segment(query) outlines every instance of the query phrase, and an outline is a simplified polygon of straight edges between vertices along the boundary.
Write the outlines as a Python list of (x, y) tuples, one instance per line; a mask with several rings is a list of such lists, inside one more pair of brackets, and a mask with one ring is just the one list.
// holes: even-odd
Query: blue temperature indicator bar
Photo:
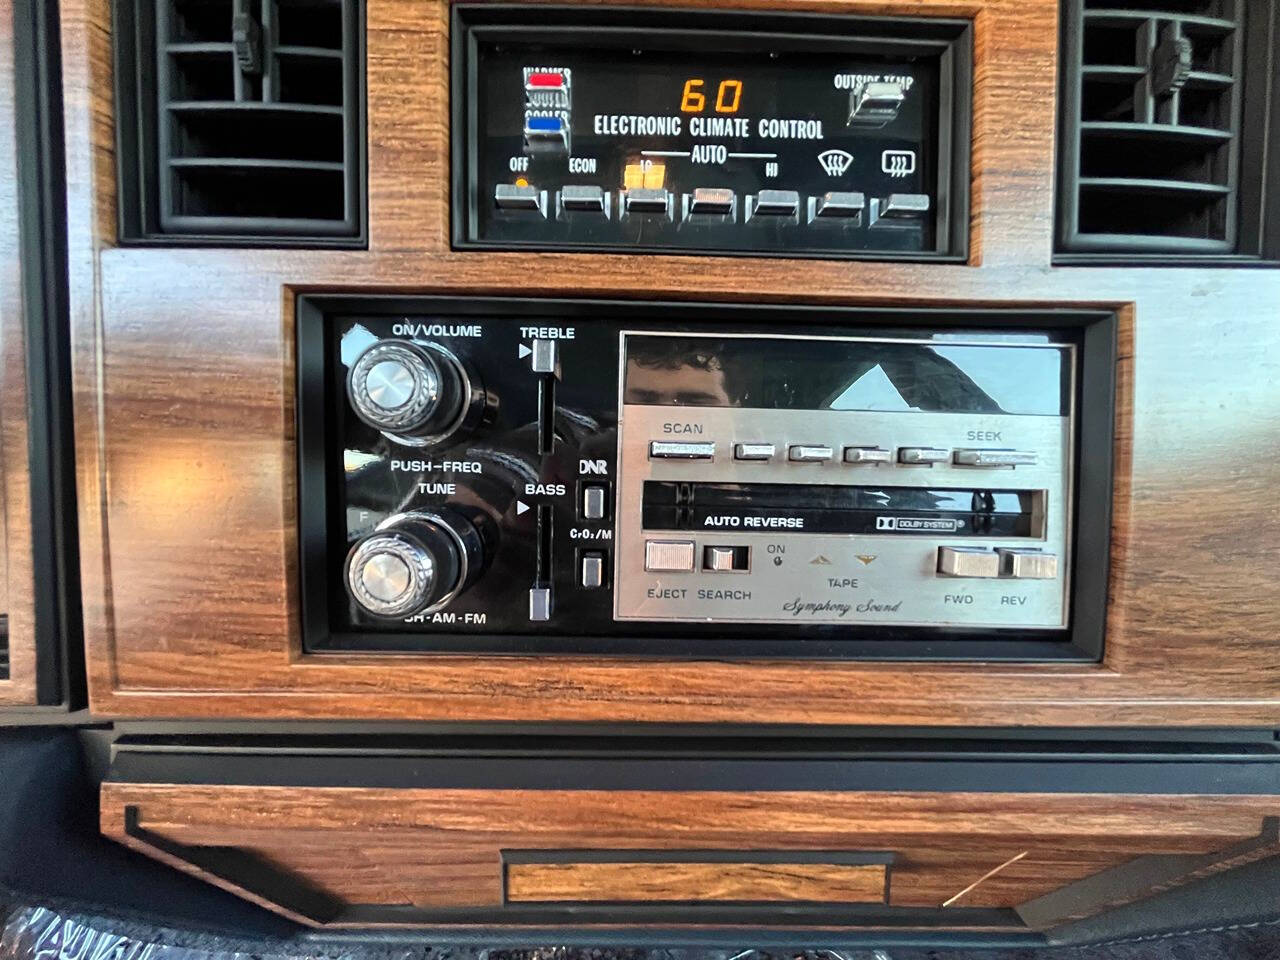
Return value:
[(563, 122), (561, 118), (553, 116), (531, 116), (526, 119), (526, 129), (530, 131), (541, 132), (558, 133), (562, 131), (563, 127)]

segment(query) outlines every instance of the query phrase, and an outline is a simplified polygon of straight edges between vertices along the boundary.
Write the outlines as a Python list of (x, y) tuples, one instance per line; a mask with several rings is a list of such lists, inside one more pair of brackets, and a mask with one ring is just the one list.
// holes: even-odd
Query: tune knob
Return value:
[(354, 411), (365, 423), (406, 443), (423, 445), (440, 441), (457, 429), (466, 417), (471, 401), (472, 386), (467, 372), (455, 357), (444, 348), (435, 344), (424, 346), (401, 340), (382, 340), (365, 349), (352, 365), (348, 379), (348, 394)]
[(473, 582), (483, 563), (483, 542), (475, 525), (456, 511), (442, 508), (391, 516), (373, 532), (356, 543), (347, 557), (346, 581), (351, 597), (365, 611), (378, 617), (401, 618), (435, 611), (445, 607)]

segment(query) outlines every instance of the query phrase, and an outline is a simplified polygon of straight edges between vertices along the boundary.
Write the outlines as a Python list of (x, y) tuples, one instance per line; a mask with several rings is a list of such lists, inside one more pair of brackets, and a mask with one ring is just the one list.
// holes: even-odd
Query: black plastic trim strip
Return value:
[(858, 792), (871, 791), (1189, 795), (1280, 795), (1280, 764), (1276, 757), (1229, 762), (1137, 761), (1117, 763), (1108, 758), (1063, 761), (978, 758), (950, 761), (858, 757), (825, 759), (660, 757), (638, 758), (625, 748), (588, 759), (510, 755), (495, 763), (495, 757), (345, 756), (340, 764), (328, 753), (303, 754), (288, 746), (251, 753), (212, 753), (188, 742), (184, 752), (146, 753), (118, 744), (108, 778), (111, 782), (308, 787), (355, 787), (393, 789), (554, 790), (628, 791)]
[(37, 701), (40, 706), (65, 706), (73, 710), (86, 702), (81, 626), (74, 442), (72, 420), (65, 178), (58, 5), (40, 0), (14, 0), (15, 117), (18, 170), (29, 426), (29, 458), (35, 641), (37, 650)]

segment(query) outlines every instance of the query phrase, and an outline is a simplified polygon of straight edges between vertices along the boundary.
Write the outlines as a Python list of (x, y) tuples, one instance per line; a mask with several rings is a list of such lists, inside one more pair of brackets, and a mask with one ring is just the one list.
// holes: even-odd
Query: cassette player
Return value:
[(1114, 319), (1110, 314), (1052, 311), (911, 311), (613, 304), (589, 302), (306, 297), (299, 310), (300, 505), (305, 640), (308, 650), (415, 650), (648, 655), (1047, 659), (1097, 657), (1101, 651), (1107, 569), (1113, 404)]

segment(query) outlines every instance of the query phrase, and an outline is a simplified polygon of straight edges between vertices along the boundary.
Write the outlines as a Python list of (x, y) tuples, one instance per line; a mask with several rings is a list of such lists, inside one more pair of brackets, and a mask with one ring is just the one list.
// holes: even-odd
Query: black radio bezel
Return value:
[[(672, 255), (962, 263), (969, 262), (969, 241), (973, 75), (973, 22), (968, 19), (852, 16), (750, 11), (714, 11), (658, 8), (491, 4), (455, 4), (451, 18), (451, 233), (453, 249), (526, 250), (590, 253), (639, 253)], [(477, 234), (474, 160), (479, 145), (474, 93), (477, 86), (477, 45), (480, 39), (517, 39), (531, 26), (557, 28), (556, 44), (591, 47), (602, 29), (626, 32), (640, 47), (660, 39), (667, 47), (698, 49), (710, 31), (721, 41), (793, 46), (805, 40), (856, 51), (935, 53), (940, 57), (937, 176), (934, 195), (937, 212), (934, 249), (928, 251), (744, 250), (659, 246), (482, 240)]]
[[(1003, 307), (999, 309), (846, 307), (478, 297), (308, 294), (297, 298), (297, 393), (299, 588), (303, 648), (306, 653), (355, 652), (430, 655), (580, 655), (657, 659), (1069, 662), (1099, 662), (1103, 655), (1110, 556), (1116, 397), (1117, 317), (1108, 310)], [(662, 318), (665, 323), (730, 323), (793, 330), (839, 324), (902, 330), (918, 327), (1022, 328), (1035, 331), (1071, 333), (1077, 343), (1075, 495), (1069, 630), (976, 630), (953, 628), (812, 628), (804, 638), (763, 626), (723, 625), (718, 635), (698, 634), (686, 624), (651, 625), (647, 634), (623, 631), (606, 637), (542, 633), (470, 634), (434, 632), (375, 633), (341, 629), (331, 620), (330, 533), (342, 476), (334, 444), (328, 443), (333, 404), (344, 396), (327, 359), (327, 326), (337, 315), (422, 315), (556, 318), (590, 322), (591, 317), (608, 316), (620, 321)]]

